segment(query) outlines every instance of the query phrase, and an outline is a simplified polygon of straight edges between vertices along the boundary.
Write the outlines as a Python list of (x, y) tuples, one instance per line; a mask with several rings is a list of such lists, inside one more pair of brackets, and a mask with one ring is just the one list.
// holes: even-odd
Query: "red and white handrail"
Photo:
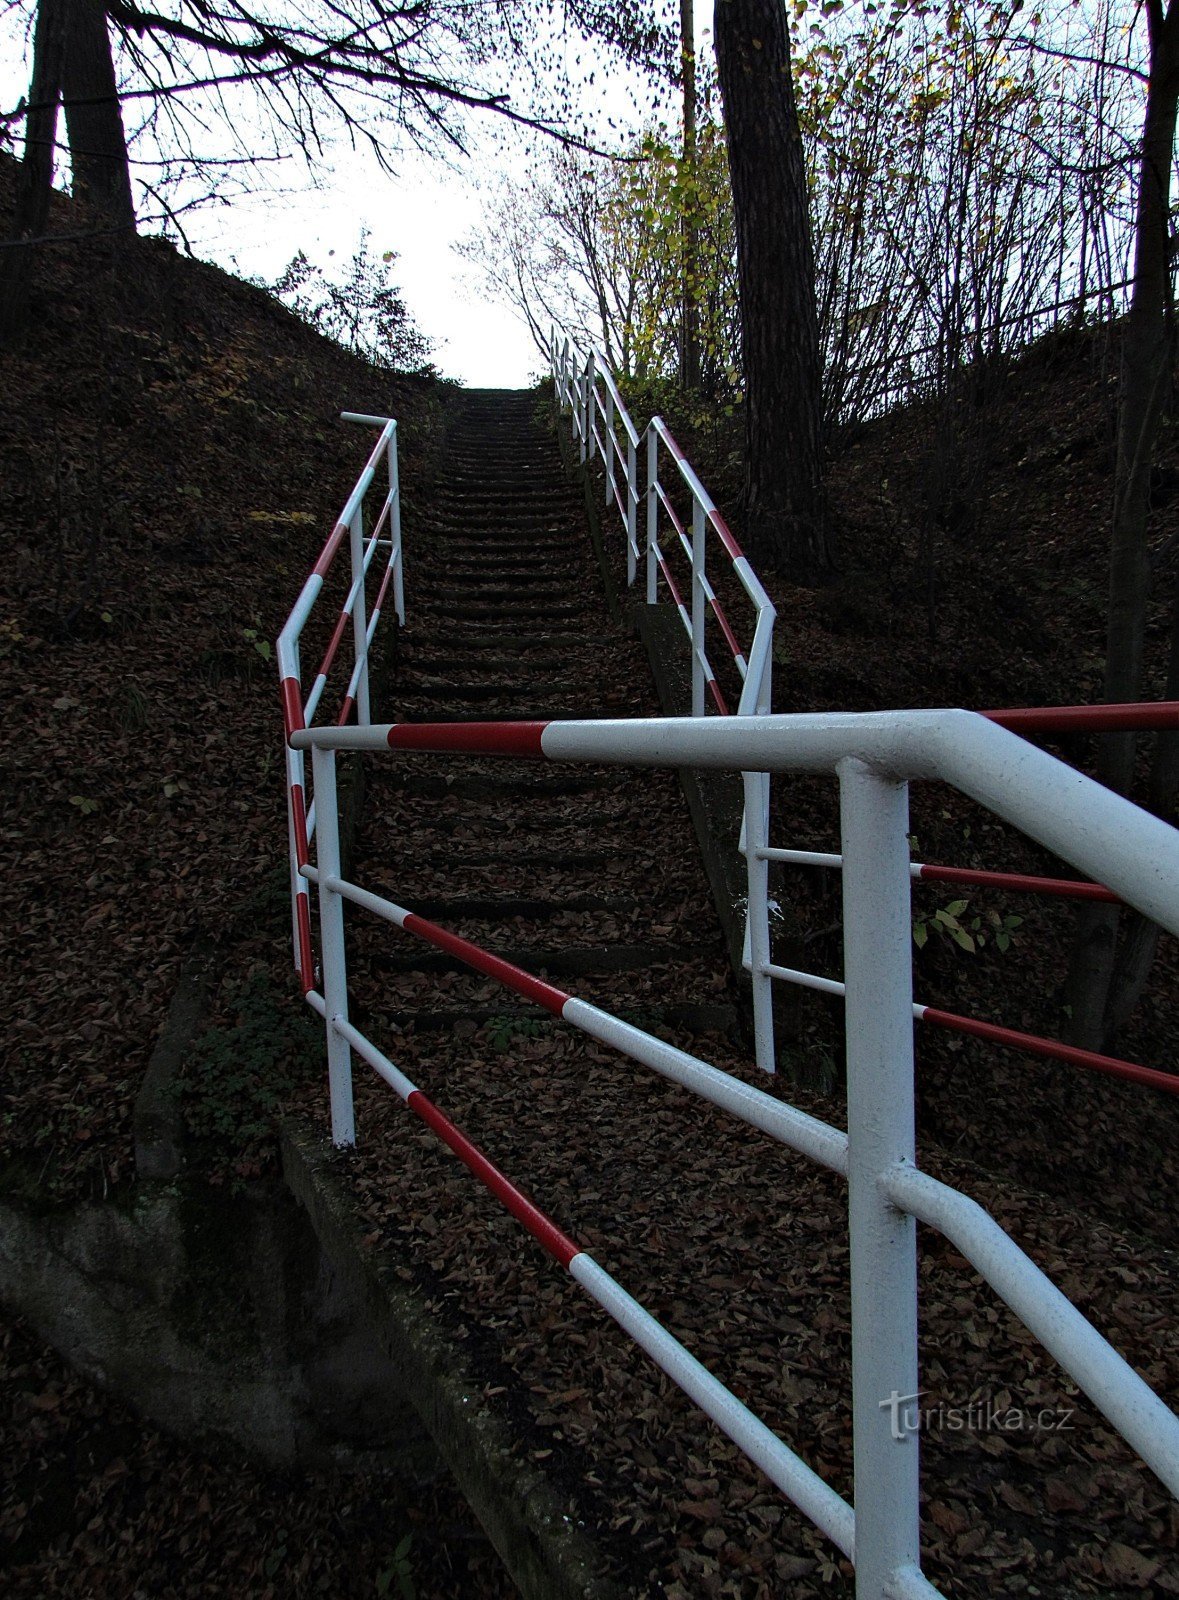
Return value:
[[(654, 417), (640, 436), (603, 357), (594, 350), (585, 358), (553, 329), (550, 345), (551, 368), (558, 405), (570, 411), (573, 434), (583, 463), (602, 462), (608, 500), (618, 509), (625, 540), (628, 586), (634, 586), (643, 557), (638, 538), (638, 507), (646, 499), (645, 560), (647, 604), (657, 604), (661, 576), (689, 639), (692, 667), (692, 716), (704, 716), (708, 699), (722, 715), (730, 711), (705, 647), (707, 613), (711, 610), (742, 686), (738, 714), (767, 714), (771, 707), (770, 675), (775, 608), (717, 507), (662, 418)], [(744, 651), (707, 573), (709, 544), (716, 540), (755, 612), (754, 632), (748, 653)], [(660, 469), (662, 452), (671, 458), (673, 473), (686, 489), (691, 509), (689, 528), (679, 513)], [(661, 538), (664, 524), (670, 524), (671, 544), (684, 555), (690, 575), (686, 599)], [(646, 485), (639, 488), (640, 457), (645, 458)]]
[[(917, 1168), (913, 1125), (914, 1069), (910, 937), (909, 780), (934, 779), (949, 783), (1171, 931), (1179, 933), (1179, 832), (987, 718), (959, 711), (614, 721), (391, 725), (295, 729), (291, 747), (312, 752), (320, 815), (316, 863), (301, 866), (300, 877), (318, 888), (325, 987), (306, 998), (326, 1022), (334, 1140), (353, 1143), (352, 1055), (367, 1062), (571, 1275), (855, 1563), (857, 1600), (935, 1594), (919, 1569), (919, 1433), (903, 1405), (918, 1394), (916, 1219), (940, 1230), (1014, 1311), (1166, 1485), (1179, 1498), (1179, 1419), (978, 1204)], [(663, 1042), (342, 876), (339, 857), (335, 762), (339, 750), (481, 754), (628, 766), (835, 774), (840, 784), (844, 913), (844, 982), (795, 975), (843, 997), (847, 1013), (847, 1134)], [(345, 904), (366, 911), (429, 943), (791, 1148), (848, 1178), (851, 1258), (854, 1509), (770, 1431), (458, 1129), (349, 1019), (343, 926)]]
[[(340, 727), (348, 722), (354, 709), (362, 726), (371, 721), (368, 657), (388, 588), (392, 581), (396, 614), (402, 625), (405, 619), (403, 559), (396, 420), (345, 411), (341, 420), (380, 429), (378, 440), (308, 576), (277, 641), (276, 651), (285, 734), (293, 948), (296, 969), (304, 994), (314, 986), (314, 967), (306, 883), (300, 875), (306, 866), (317, 823), (314, 798), (308, 805), (303, 756), (291, 743), (292, 734), (314, 724), (340, 645), (351, 623), (353, 666), (335, 721)], [(309, 695), (304, 697), (301, 673), (300, 643), (327, 577), (347, 536), (351, 562), (351, 582)], [(382, 462), (387, 470), (387, 489), (367, 540), (364, 533), (364, 504)], [(380, 547), (389, 551), (372, 615), (366, 615), (366, 577)]]

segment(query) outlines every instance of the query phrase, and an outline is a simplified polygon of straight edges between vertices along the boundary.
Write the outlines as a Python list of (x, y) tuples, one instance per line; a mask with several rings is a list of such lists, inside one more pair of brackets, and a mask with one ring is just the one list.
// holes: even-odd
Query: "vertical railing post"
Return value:
[(768, 843), (764, 805), (764, 773), (746, 771), (743, 776), (745, 800), (745, 825), (743, 831), (743, 845), (747, 862), (747, 915), (744, 959), (751, 973), (755, 1051), (756, 1064), (765, 1072), (773, 1073), (776, 1069), (772, 990), (773, 981), (766, 970), (772, 958), (769, 926), (768, 863), (763, 853)]
[(654, 428), (649, 427), (647, 437), (647, 502), (646, 535), (646, 603), (653, 605), (657, 600), (657, 579), (658, 575), (657, 554), (658, 520), (658, 437)]
[(605, 461), (607, 484), (607, 506), (613, 501), (615, 493), (615, 454), (616, 450), (615, 423), (615, 411), (612, 390), (607, 386), (606, 393), (605, 416), (606, 440)]
[(638, 480), (637, 450), (628, 426), (627, 435), (627, 507), (626, 528), (627, 550), (627, 587), (634, 586), (637, 572), (637, 518), (639, 494)]
[(343, 900), (331, 885), (341, 874), (335, 750), (318, 747), (313, 748), (313, 774), (317, 816), (317, 863), (319, 874), (319, 908), (332, 1132), (332, 1141), (337, 1147), (355, 1145), (355, 1137), (350, 1046), (336, 1026), (337, 1021), (348, 1022), (348, 990), (344, 930)]
[(852, 1387), (857, 1600), (884, 1600), (898, 1571), (919, 1566), (919, 1480), (916, 1223), (887, 1199), (879, 1182), (886, 1169), (915, 1160), (910, 895), (907, 786), (849, 757), (840, 762), (846, 1012), (852, 1343)]
[(692, 534), (691, 631), (692, 651), (692, 717), (705, 716), (705, 669), (704, 664), (706, 599), (704, 589), (706, 546), (706, 523), (704, 509), (697, 498), (693, 495)]
[(363, 518), (363, 505), (359, 502), (352, 516), (350, 524), (350, 541), (352, 580), (357, 592), (353, 609), (354, 658), (361, 668), (357, 688), (357, 721), (360, 726), (369, 725), (371, 721), (367, 648), (367, 618), (366, 611)]
[(586, 375), (586, 399), (585, 403), (586, 427), (586, 459), (592, 462), (595, 456), (596, 446), (594, 424), (597, 401), (595, 378), (595, 357), (592, 349), (587, 360)]
[(392, 546), (392, 558), (394, 563), (393, 582), (395, 613), (401, 626), (405, 625), (404, 562), (402, 538), (398, 446), (397, 425), (394, 421), (387, 451), (390, 502), (390, 523)]
[(588, 386), (588, 367), (580, 373), (575, 375), (574, 386), (577, 397), (576, 409), (579, 437), (579, 459), (584, 464), (587, 458), (588, 416), (589, 387)]

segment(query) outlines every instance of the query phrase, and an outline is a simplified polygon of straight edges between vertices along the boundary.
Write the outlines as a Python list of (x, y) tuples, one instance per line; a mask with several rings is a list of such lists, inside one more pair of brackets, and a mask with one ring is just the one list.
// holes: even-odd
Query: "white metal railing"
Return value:
[[(340, 644), (352, 622), (352, 670), (337, 716), (337, 726), (346, 723), (354, 711), (359, 725), (371, 723), (369, 653), (388, 587), (392, 581), (395, 612), (400, 623), (405, 621), (402, 532), (396, 420), (344, 411), (343, 421), (380, 428), (379, 438), (307, 578), (298, 599), (278, 637), (276, 650), (285, 730), (292, 929), (295, 964), (305, 992), (314, 985), (308, 895), (300, 871), (309, 858), (309, 846), (317, 829), (316, 801), (308, 805), (304, 755), (291, 744), (291, 734), (314, 724)], [(350, 583), (336, 623), (308, 696), (304, 694), (301, 671), (301, 639), (345, 536), (350, 548)], [(364, 504), (382, 463), (386, 468), (387, 488), (368, 535), (364, 531)], [(389, 551), (371, 615), (366, 610), (366, 579), (379, 548)]]
[[(416, 724), (296, 729), (288, 735), (292, 750), (311, 753), (320, 808), (316, 862), (301, 863), (299, 878), (317, 887), (324, 981), (322, 992), (305, 985), (307, 1002), (326, 1020), (333, 1140), (353, 1144), (352, 1056), (367, 1062), (548, 1250), (855, 1565), (857, 1600), (936, 1594), (919, 1567), (919, 1429), (903, 1406), (918, 1394), (916, 1221), (936, 1227), (1005, 1301), (1175, 1496), (1179, 1497), (1179, 1418), (974, 1200), (917, 1168), (915, 1151), (908, 788), (912, 779), (945, 781), (1179, 935), (1179, 832), (980, 714), (946, 711), (498, 724)], [(840, 785), (847, 1057), (847, 1132), (825, 1123), (590, 1005), (341, 876), (334, 763), (339, 750), (496, 755), (624, 766), (834, 774)], [(349, 1018), (343, 918), (347, 903), (436, 946), (787, 1146), (848, 1178), (851, 1277), (854, 1509), (773, 1433), (495, 1166)]]
[[(645, 500), (645, 597), (649, 606), (658, 603), (661, 577), (689, 639), (692, 670), (691, 715), (705, 716), (709, 698), (722, 716), (730, 711), (706, 650), (706, 621), (711, 611), (741, 684), (737, 715), (765, 715), (771, 711), (775, 607), (728, 525), (661, 416), (654, 417), (640, 437), (602, 354), (592, 351), (585, 357), (554, 328), (550, 338), (550, 362), (558, 409), (569, 409), (573, 435), (582, 464), (602, 461), (608, 502), (613, 502), (621, 518), (626, 545), (628, 586), (634, 586), (644, 555), (638, 540), (638, 507)], [(768, 859), (764, 854), (770, 816), (770, 780), (767, 772), (744, 773), (745, 803), (739, 848), (747, 857), (747, 885), (744, 965), (750, 976), (756, 1059), (764, 1071), (775, 1072)], [(738, 583), (755, 610), (755, 623), (748, 655), (744, 652), (707, 572), (710, 544), (718, 542)], [(690, 509), (690, 532), (677, 510), (660, 468), (664, 455), (671, 458), (674, 477), (686, 488)], [(669, 543), (682, 553), (690, 567), (689, 600), (686, 604), (661, 539), (665, 525), (671, 529)], [(639, 461), (645, 461), (645, 483), (640, 490)]]
[[(608, 500), (617, 509), (625, 538), (628, 586), (635, 585), (640, 567), (645, 565), (646, 603), (657, 604), (661, 577), (682, 621), (690, 645), (692, 668), (692, 716), (704, 716), (709, 698), (722, 715), (730, 710), (707, 653), (705, 638), (708, 613), (712, 613), (741, 683), (738, 714), (766, 714), (771, 708), (772, 645), (776, 609), (718, 509), (661, 416), (654, 417), (640, 436), (603, 357), (595, 351), (584, 356), (553, 330), (550, 349), (551, 366), (558, 406), (570, 410), (573, 436), (583, 463), (601, 460)], [(719, 544), (735, 578), (754, 609), (755, 623), (748, 653), (743, 650), (708, 574), (708, 557), (711, 544)], [(678, 513), (660, 466), (664, 455), (671, 458), (673, 475), (688, 493), (690, 530)], [(667, 528), (671, 536), (667, 542), (682, 553), (690, 571), (689, 598), (685, 601), (663, 542)], [(645, 534), (642, 548), (638, 536), (638, 508), (645, 503)], [(640, 460), (645, 465), (645, 483), (640, 488)]]
[[(662, 574), (691, 641), (693, 668), (692, 715), (704, 715), (706, 687), (720, 712), (728, 712), (704, 648), (705, 606), (712, 606), (743, 683), (738, 715), (769, 713), (774, 609), (727, 526), (661, 418), (653, 418), (642, 441), (600, 353), (581, 354), (553, 330), (550, 353), (557, 405), (568, 408), (583, 463), (602, 462), (607, 491), (622, 517), (627, 544), (629, 581), (634, 582), (640, 555), (636, 537), (640, 456), (647, 460), (647, 602), (656, 604), (658, 575)], [(747, 771), (740, 847), (748, 867), (743, 966), (750, 975), (756, 1061), (765, 1072), (776, 1071), (772, 986), (778, 982), (841, 997), (844, 985), (836, 978), (784, 966), (773, 959), (770, 917), (769, 864), (837, 867), (837, 855), (774, 847), (769, 844), (770, 774)], [(993, 1043), (1179, 1095), (1179, 1077), (984, 1020), (914, 1003), (914, 1016), (921, 1023), (979, 1037)], [(1179, 724), (1179, 704), (1163, 703), (1122, 706), (1022, 708), (984, 714), (1017, 731), (1044, 734), (1175, 729)], [(920, 864), (910, 870), (925, 880), (990, 887), (1001, 892), (1064, 898), (1118, 900), (1105, 885)], [(714, 533), (732, 560), (733, 569), (758, 611), (748, 666), (707, 578), (705, 529)], [(692, 586), (690, 615), (660, 547), (660, 524), (666, 516), (676, 541), (691, 561)], [(691, 496), (691, 540), (659, 476), (660, 448), (666, 448)]]

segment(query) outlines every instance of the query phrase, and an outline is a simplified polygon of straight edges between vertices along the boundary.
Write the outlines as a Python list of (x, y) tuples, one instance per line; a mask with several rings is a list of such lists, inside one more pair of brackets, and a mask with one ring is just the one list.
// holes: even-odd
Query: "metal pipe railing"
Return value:
[[(567, 337), (559, 342), (555, 328), (550, 339), (550, 358), (558, 410), (570, 409), (573, 435), (583, 464), (594, 457), (594, 445), (603, 460), (607, 495), (621, 515), (625, 540), (628, 588), (635, 586), (642, 557), (637, 532), (639, 504), (645, 501), (646, 603), (657, 604), (661, 576), (688, 638), (691, 664), (691, 716), (704, 717), (710, 702), (722, 716), (732, 709), (711, 662), (706, 643), (707, 616), (711, 612), (733, 664), (740, 687), (737, 715), (766, 715), (771, 709), (771, 677), (775, 608), (730, 528), (662, 417), (654, 417), (640, 436), (607, 364), (597, 351), (582, 359)], [(708, 574), (709, 552), (718, 543), (730, 569), (754, 611), (754, 632), (747, 656)], [(767, 1072), (775, 1069), (771, 982), (759, 962), (750, 964), (757, 1059)], [(768, 879), (764, 861), (747, 858), (746, 958), (754, 937), (760, 950), (769, 913)], [(756, 835), (764, 843), (770, 804), (769, 774), (747, 774), (746, 803), (739, 847), (744, 851), (751, 827), (751, 805), (761, 820)], [(687, 493), (690, 506), (690, 530), (685, 524), (660, 473), (661, 450), (672, 459), (674, 474)], [(671, 525), (673, 546), (680, 552), (691, 575), (686, 599), (660, 539), (663, 521)], [(640, 492), (638, 472), (640, 453), (645, 456), (646, 486)], [(617, 431), (620, 425), (626, 444), (625, 459)], [(618, 486), (625, 472), (625, 498)]]
[[(306, 994), (328, 1032), (334, 1137), (352, 1143), (350, 1055), (366, 1060), (545, 1248), (855, 1564), (857, 1600), (937, 1593), (919, 1571), (919, 1429), (906, 1408), (918, 1392), (916, 1221), (942, 1230), (1175, 1495), (1179, 1497), (1179, 1418), (987, 1214), (967, 1196), (919, 1171), (915, 1163), (913, 1025), (909, 920), (908, 785), (913, 778), (946, 781), (1174, 932), (1179, 932), (1179, 832), (976, 713), (948, 711), (583, 722), (381, 725), (293, 730), (289, 742), (296, 751), (312, 750), (321, 809), (317, 865), (303, 864), (300, 880), (319, 887), (325, 987)], [(695, 767), (743, 771), (750, 793), (750, 856), (764, 868), (771, 851), (759, 841), (761, 772), (834, 773), (841, 796), (845, 982), (776, 970), (846, 998), (849, 1127), (845, 1133), (574, 997), (387, 899), (346, 881), (340, 873), (333, 799), (337, 750), (482, 754), (638, 767)], [(348, 1018), (342, 920), (345, 903), (382, 918), (496, 980), (573, 1026), (706, 1098), (752, 1127), (848, 1178), (852, 1322), (852, 1418), (855, 1488), (854, 1510), (519, 1190)]]
[[(354, 709), (362, 726), (371, 722), (369, 654), (387, 588), (392, 580), (396, 613), (401, 624), (405, 619), (396, 420), (344, 411), (341, 420), (381, 429), (377, 442), (304, 583), (298, 599), (278, 637), (276, 650), (285, 730), (292, 935), (295, 966), (305, 995), (315, 984), (310, 929), (310, 907), (301, 869), (306, 867), (318, 820), (315, 799), (308, 804), (303, 755), (291, 744), (291, 734), (313, 724), (340, 646), (352, 624), (353, 666), (337, 718), (339, 725), (346, 724)], [(309, 695), (303, 698), (300, 641), (344, 540), (348, 539), (351, 567), (350, 585)], [(367, 540), (363, 524), (365, 499), (383, 462), (389, 485)], [(366, 616), (366, 579), (379, 547), (388, 548), (388, 558), (372, 616)]]

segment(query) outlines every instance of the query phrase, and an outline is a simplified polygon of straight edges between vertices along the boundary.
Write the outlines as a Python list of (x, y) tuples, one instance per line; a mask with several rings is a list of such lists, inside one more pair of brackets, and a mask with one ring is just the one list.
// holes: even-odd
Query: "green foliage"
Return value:
[(516, 1040), (541, 1038), (551, 1031), (551, 1024), (544, 1020), (506, 1015), (489, 1019), (485, 1026), (488, 1043), (492, 1049), (500, 1053), (508, 1051)]
[(1000, 913), (988, 908), (968, 917), (970, 901), (959, 899), (929, 915), (915, 913), (912, 920), (912, 938), (918, 949), (925, 949), (931, 934), (969, 954), (977, 954), (991, 944), (1001, 953), (1008, 951), (1016, 939), (1016, 930), (1022, 926), (1024, 919), (1017, 915)]
[(359, 243), (342, 276), (331, 277), (300, 250), (269, 290), (300, 318), (344, 348), (383, 369), (437, 375), (429, 360), (433, 344), (416, 326), (390, 276), (397, 255), (389, 249), (376, 258), (370, 251), (370, 232), (362, 228)]
[(414, 1535), (410, 1532), (403, 1536), (396, 1547), (390, 1565), (376, 1577), (376, 1589), (378, 1596), (385, 1597), (395, 1592), (402, 1600), (416, 1600), (417, 1590), (413, 1578), (410, 1557)]
[(243, 630), (243, 637), (264, 662), (269, 663), (272, 659), (272, 647), (268, 639), (262, 636), (257, 627), (251, 627)]

